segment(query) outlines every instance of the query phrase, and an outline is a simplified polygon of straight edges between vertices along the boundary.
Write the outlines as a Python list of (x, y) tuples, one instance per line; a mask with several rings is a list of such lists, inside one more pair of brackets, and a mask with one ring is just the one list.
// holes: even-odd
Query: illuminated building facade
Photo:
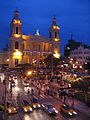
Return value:
[[(10, 50), (6, 51), (6, 55), (7, 53), (6, 57), (3, 50), (1, 54), (0, 52), (0, 64), (3, 64), (8, 63), (10, 68), (12, 68), (18, 65), (19, 64), (31, 63), (35, 61), (39, 61), (40, 59), (44, 59), (47, 55), (52, 54), (52, 53), (56, 55), (59, 55), (60, 58), (60, 42), (59, 33), (60, 29), (58, 25), (56, 23), (56, 18), (53, 18), (52, 23), (52, 24), (49, 29), (50, 37), (48, 38), (45, 37), (40, 35), (38, 31), (37, 32), (35, 35), (23, 35), (22, 30), (22, 23), (19, 17), (19, 12), (16, 10), (14, 13), (14, 17), (11, 22), (10, 27), (9, 45), (9, 49)], [(3, 53), (3, 58), (2, 56)]]

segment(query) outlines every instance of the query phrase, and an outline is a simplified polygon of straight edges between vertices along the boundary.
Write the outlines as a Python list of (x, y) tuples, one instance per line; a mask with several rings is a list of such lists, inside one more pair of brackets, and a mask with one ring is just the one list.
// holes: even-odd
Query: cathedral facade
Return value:
[(12, 68), (13, 68), (19, 64), (32, 63), (35, 61), (39, 61), (40, 59), (44, 59), (46, 57), (50, 54), (52, 54), (56, 57), (60, 57), (60, 40), (59, 33), (60, 29), (56, 22), (56, 18), (53, 18), (52, 23), (49, 29), (49, 38), (47, 38), (43, 36), (40, 35), (38, 31), (37, 32), (35, 35), (23, 35), (22, 30), (22, 23), (19, 17), (19, 11), (15, 10), (17, 11), (14, 11), (14, 16), (10, 24), (10, 28), (9, 45), (9, 49), (6, 51), (4, 51), (0, 52), (0, 64), (9, 64), (9, 67)]

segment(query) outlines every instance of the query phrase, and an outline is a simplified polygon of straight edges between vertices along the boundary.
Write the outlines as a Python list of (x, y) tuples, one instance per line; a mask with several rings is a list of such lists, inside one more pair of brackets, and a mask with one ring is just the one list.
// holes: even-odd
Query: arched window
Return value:
[(33, 50), (36, 50), (36, 46), (37, 45), (33, 44)]
[(24, 42), (22, 45), (22, 49), (24, 50)]
[(44, 51), (46, 51), (46, 45), (44, 45)]
[(55, 38), (57, 38), (57, 32), (55, 32)]
[(41, 51), (41, 45), (39, 43), (39, 51)]
[(16, 27), (16, 34), (18, 34), (18, 27)]
[(19, 44), (16, 40), (15, 45), (15, 49), (19, 49)]

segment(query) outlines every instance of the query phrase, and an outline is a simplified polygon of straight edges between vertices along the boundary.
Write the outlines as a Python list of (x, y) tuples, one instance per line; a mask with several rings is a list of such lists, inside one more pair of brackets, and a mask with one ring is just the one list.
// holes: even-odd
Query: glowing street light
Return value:
[(30, 75), (32, 75), (32, 71), (28, 71), (27, 73), (28, 77)]
[(60, 58), (60, 54), (56, 51), (55, 52), (53, 55), (54, 57), (59, 59)]

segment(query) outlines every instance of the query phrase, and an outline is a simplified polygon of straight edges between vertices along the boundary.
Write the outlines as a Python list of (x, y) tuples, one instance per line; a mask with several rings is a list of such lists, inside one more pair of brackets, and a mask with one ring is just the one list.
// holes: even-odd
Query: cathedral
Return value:
[(32, 63), (35, 61), (37, 61), (37, 62), (41, 59), (43, 59), (49, 55), (49, 54), (53, 54), (56, 57), (60, 57), (60, 40), (59, 33), (60, 29), (56, 22), (56, 18), (54, 18), (52, 19), (52, 23), (49, 29), (49, 37), (47, 38), (44, 36), (40, 35), (38, 29), (35, 35), (30, 35), (32, 34), (26, 35), (24, 35), (22, 31), (22, 23), (19, 17), (19, 11), (17, 10), (15, 11), (14, 12), (14, 16), (10, 24), (10, 33), (8, 46), (8, 50), (5, 51), (5, 50), (0, 52), (0, 64), (8, 64), (9, 66), (9, 68), (13, 68), (19, 64)]

